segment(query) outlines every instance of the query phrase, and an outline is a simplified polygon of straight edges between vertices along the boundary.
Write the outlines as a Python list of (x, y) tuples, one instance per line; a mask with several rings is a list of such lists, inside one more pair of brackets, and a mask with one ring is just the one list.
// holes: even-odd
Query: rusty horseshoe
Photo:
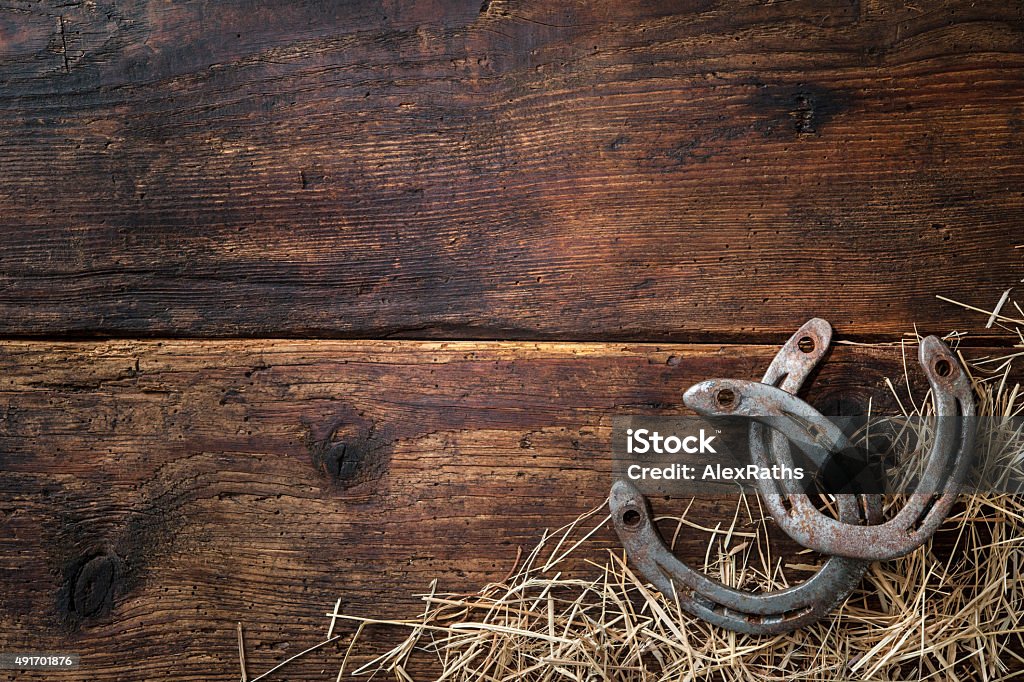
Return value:
[[(613, 523), (629, 558), (649, 581), (666, 596), (677, 598), (681, 607), (707, 621), (731, 630), (752, 634), (773, 634), (793, 630), (818, 620), (848, 596), (860, 581), (868, 566), (866, 561), (833, 556), (829, 558), (811, 578), (790, 588), (762, 593), (754, 593), (730, 587), (688, 566), (676, 557), (664, 543), (654, 524), (644, 497), (634, 485), (620, 479), (611, 487), (610, 506)], [(766, 373), (764, 381), (795, 393), (824, 356), (830, 342), (831, 328), (823, 320), (812, 320), (802, 327), (780, 351)], [(881, 514), (878, 496), (864, 496), (861, 506), (854, 495), (837, 496), (840, 519), (848, 524), (877, 522)], [(785, 442), (780, 445), (788, 452), (789, 444)], [(763, 450), (760, 454), (763, 461), (768, 461)]]
[[(950, 350), (939, 338), (932, 336), (921, 341), (918, 358), (932, 389), (937, 417), (936, 433), (917, 487), (893, 519), (876, 525), (855, 525), (826, 516), (812, 505), (805, 496), (777, 488), (764, 499), (770, 513), (782, 530), (803, 546), (831, 555), (867, 560), (888, 560), (908, 553), (924, 543), (945, 519), (957, 498), (972, 462), (975, 409), (967, 373)], [(710, 416), (741, 415), (770, 426), (775, 432), (766, 447), (767, 430), (760, 424), (752, 424), (750, 448), (754, 459), (771, 457), (781, 464), (791, 463), (788, 449), (777, 447), (784, 438), (817, 442), (827, 449), (841, 449), (847, 444), (841, 430), (804, 402), (787, 392), (770, 385), (747, 381), (714, 379), (696, 384), (683, 395), (685, 404), (699, 413)]]

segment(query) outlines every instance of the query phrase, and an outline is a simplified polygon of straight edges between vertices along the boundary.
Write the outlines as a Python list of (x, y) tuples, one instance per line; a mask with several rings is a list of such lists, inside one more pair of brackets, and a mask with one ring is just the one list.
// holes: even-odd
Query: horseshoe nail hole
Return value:
[(726, 388), (719, 391), (716, 396), (716, 400), (719, 406), (727, 409), (733, 407), (736, 401), (736, 393), (731, 389)]
[(628, 527), (635, 527), (639, 525), (641, 520), (641, 514), (636, 509), (628, 509), (622, 513), (622, 523)]
[(807, 354), (811, 353), (815, 350), (816, 346), (814, 339), (809, 336), (805, 336), (800, 338), (797, 345), (798, 345), (799, 350)]
[(935, 372), (941, 377), (947, 377), (951, 375), (953, 370), (952, 365), (947, 359), (939, 359), (934, 366)]

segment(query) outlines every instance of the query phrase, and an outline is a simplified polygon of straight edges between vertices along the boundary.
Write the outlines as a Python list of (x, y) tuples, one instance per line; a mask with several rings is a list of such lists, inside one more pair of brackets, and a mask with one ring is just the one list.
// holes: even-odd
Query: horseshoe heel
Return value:
[[(864, 526), (853, 525), (824, 515), (800, 495), (786, 494), (792, 506), (788, 510), (773, 504), (768, 508), (780, 528), (803, 546), (828, 554), (866, 560), (888, 560), (908, 553), (924, 543), (945, 519), (956, 500), (972, 461), (975, 409), (966, 372), (946, 345), (936, 337), (928, 337), (921, 342), (919, 358), (933, 392), (937, 417), (936, 436), (929, 453), (921, 479), (905, 505), (892, 519), (878, 525)], [(740, 415), (749, 417), (786, 433), (791, 439), (818, 440), (823, 436), (829, 447), (842, 447), (845, 441), (838, 429), (807, 404), (782, 390), (754, 382), (735, 380), (709, 380), (690, 387), (683, 400), (691, 409), (709, 416)], [(754, 457), (768, 458), (763, 429), (752, 430), (751, 449)], [(770, 446), (771, 457), (782, 463), (788, 459), (788, 453)], [(730, 400), (723, 404), (721, 391), (729, 391)], [(819, 434), (811, 434), (806, 424), (815, 424)]]

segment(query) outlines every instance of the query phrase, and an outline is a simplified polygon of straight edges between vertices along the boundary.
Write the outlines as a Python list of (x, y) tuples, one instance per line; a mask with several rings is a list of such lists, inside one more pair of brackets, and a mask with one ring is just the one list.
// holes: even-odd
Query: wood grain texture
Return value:
[(899, 3), (881, 0), (563, 2), (387, 0), (378, 3), (306, 1), (7, 0), (0, 9), (0, 332), (5, 335), (446, 337), (585, 340), (776, 341), (811, 314), (829, 317), (844, 337), (867, 338), (903, 333), (916, 323), (931, 331), (980, 328), (977, 318), (933, 297), (952, 293), (985, 308), (1020, 278), (1024, 166), (1024, 12), (1020, 3), (1000, 0)]
[[(324, 636), (326, 612), (340, 596), (349, 614), (410, 618), (419, 607), (414, 595), (438, 577), (440, 590), (471, 591), (508, 573), (519, 546), (531, 549), (545, 529), (558, 527), (600, 503), (610, 486), (610, 427), (613, 414), (682, 414), (681, 390), (697, 380), (715, 375), (758, 377), (776, 350), (768, 346), (292, 341), (209, 341), (50, 343), (20, 341), (0, 345), (0, 651), (45, 650), (81, 653), (83, 670), (44, 679), (135, 680), (237, 680), (236, 621), (246, 622), (250, 668), (255, 673)], [(823, 409), (873, 401), (876, 411), (886, 404), (885, 376), (897, 380), (903, 372), (898, 349), (837, 347), (809, 389), (808, 399)], [(334, 679), (320, 671), (336, 667), (340, 650), (333, 647), (292, 666), (282, 679)], [(593, 559), (619, 543), (606, 528), (580, 552)], [(697, 518), (732, 518), (734, 499), (707, 503)], [(703, 536), (684, 537), (681, 555), (700, 561)], [(658, 511), (682, 510), (666, 502), (657, 501)]]

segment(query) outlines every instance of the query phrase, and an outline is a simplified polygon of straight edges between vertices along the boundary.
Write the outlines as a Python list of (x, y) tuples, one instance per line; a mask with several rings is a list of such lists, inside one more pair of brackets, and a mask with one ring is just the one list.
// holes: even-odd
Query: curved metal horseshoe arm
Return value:
[[(831, 342), (832, 328), (828, 322), (820, 318), (813, 318), (804, 324), (786, 343), (774, 359), (762, 378), (761, 383), (776, 387), (794, 395), (798, 392), (788, 386), (789, 378), (795, 368), (808, 357), (820, 358), (826, 353)], [(769, 478), (758, 478), (755, 483), (763, 502), (773, 517), (788, 513), (779, 489), (780, 484), (788, 496), (799, 495), (798, 501), (802, 504), (810, 504), (799, 483), (791, 479), (784, 479), (780, 482)], [(790, 468), (794, 467), (790, 451), (790, 440), (783, 433), (771, 430), (772, 443), (771, 458), (764, 447), (750, 447), (751, 462), (761, 467), (770, 468), (775, 462)], [(881, 520), (882, 499), (880, 495), (858, 495), (869, 526)], [(841, 432), (831, 430), (832, 424), (828, 419), (817, 422), (817, 428), (831, 434), (837, 448), (845, 447), (845, 439), (840, 441)], [(760, 443), (768, 431), (763, 424), (753, 423), (750, 428), (750, 441)], [(815, 447), (809, 452), (804, 448), (805, 453), (821, 467), (823, 463), (821, 449)], [(841, 505), (852, 496), (838, 495), (836, 500)]]

